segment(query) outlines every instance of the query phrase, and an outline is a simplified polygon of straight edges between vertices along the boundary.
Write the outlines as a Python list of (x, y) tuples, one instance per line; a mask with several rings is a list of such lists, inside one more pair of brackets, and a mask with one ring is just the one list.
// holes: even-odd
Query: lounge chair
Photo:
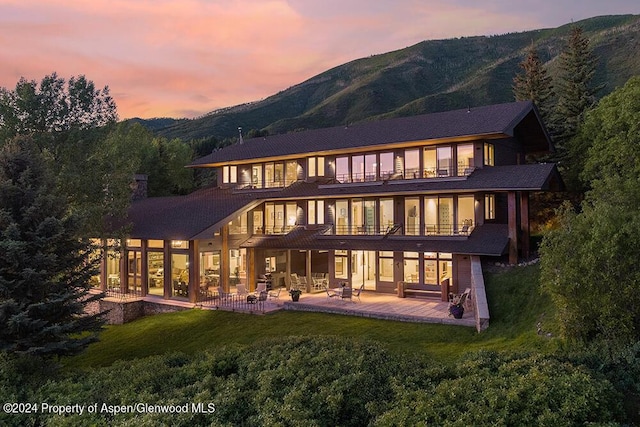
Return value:
[(258, 294), (259, 294), (262, 292), (266, 292), (267, 284), (265, 283), (258, 283), (256, 289), (255, 293)]

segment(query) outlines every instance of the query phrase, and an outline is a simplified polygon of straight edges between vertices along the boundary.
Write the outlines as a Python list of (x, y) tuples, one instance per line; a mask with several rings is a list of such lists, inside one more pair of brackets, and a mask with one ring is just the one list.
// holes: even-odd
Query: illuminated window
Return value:
[(489, 166), (494, 166), (495, 164), (495, 149), (493, 144), (489, 143), (484, 143), (484, 165)]
[(307, 164), (307, 176), (310, 177), (316, 177), (316, 176), (320, 177), (325, 175), (325, 161), (324, 157), (309, 157)]
[(495, 218), (495, 195), (493, 194), (489, 194), (485, 195), (485, 219), (490, 220), (496, 219)]
[(223, 183), (237, 183), (237, 166), (224, 166), (223, 169)]

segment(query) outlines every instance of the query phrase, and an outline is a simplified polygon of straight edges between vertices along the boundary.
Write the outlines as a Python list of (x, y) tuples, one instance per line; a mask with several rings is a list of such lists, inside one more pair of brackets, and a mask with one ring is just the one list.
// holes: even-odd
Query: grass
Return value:
[(90, 346), (84, 354), (64, 360), (66, 366), (76, 368), (107, 366), (118, 360), (128, 360), (175, 351), (192, 354), (216, 347), (228, 345), (244, 346), (277, 336), (312, 335), (333, 335), (355, 339), (366, 339), (381, 342), (391, 352), (412, 357), (426, 357), (440, 361), (453, 361), (468, 352), (481, 349), (498, 350), (543, 351), (552, 347), (551, 341), (536, 334), (536, 324), (543, 314), (550, 314), (552, 303), (538, 292), (539, 266), (513, 268), (500, 273), (487, 275), (486, 283), (492, 321), (488, 330), (478, 335), (473, 328), (445, 325), (408, 323), (329, 314), (283, 311), (267, 315), (252, 315), (222, 311), (194, 310), (148, 316), (127, 324), (107, 327), (100, 337), (100, 341)]

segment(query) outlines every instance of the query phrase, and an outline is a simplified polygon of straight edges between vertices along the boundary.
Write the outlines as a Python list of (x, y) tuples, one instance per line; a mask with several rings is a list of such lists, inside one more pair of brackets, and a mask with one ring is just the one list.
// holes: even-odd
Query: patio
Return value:
[(220, 304), (215, 300), (202, 303), (202, 309), (216, 309), (261, 314), (271, 313), (280, 310), (289, 310), (328, 313), (409, 322), (446, 324), (472, 327), (476, 326), (473, 310), (466, 309), (462, 319), (454, 319), (448, 312), (448, 303), (433, 299), (413, 298), (399, 298), (394, 295), (369, 292), (364, 291), (359, 301), (355, 296), (352, 301), (344, 300), (337, 298), (328, 299), (326, 293), (303, 293), (298, 302), (293, 302), (287, 292), (281, 292), (279, 299), (270, 299), (260, 304), (248, 304), (240, 302), (229, 304)]

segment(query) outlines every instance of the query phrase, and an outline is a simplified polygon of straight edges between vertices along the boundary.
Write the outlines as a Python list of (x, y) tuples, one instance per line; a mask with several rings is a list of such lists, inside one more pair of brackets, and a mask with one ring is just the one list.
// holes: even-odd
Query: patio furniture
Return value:
[(364, 284), (362, 284), (357, 290), (353, 292), (353, 296), (358, 298), (358, 301), (360, 301), (360, 296), (364, 288)]
[(279, 299), (279, 296), (282, 289), (282, 287), (277, 287), (279, 288), (275, 291), (269, 291), (268, 293), (268, 297), (271, 299)]
[(325, 287), (325, 291), (327, 295), (327, 298), (330, 299), (334, 297), (337, 297), (338, 295), (337, 293), (329, 289), (328, 287), (329, 286)]
[(352, 301), (353, 289), (350, 287), (344, 287), (340, 296), (342, 300), (349, 299), (347, 300)]
[(265, 283), (258, 283), (256, 289), (255, 293), (258, 294), (259, 294), (262, 292), (266, 292), (267, 288), (267, 284)]
[(236, 287), (237, 295), (241, 297), (244, 297), (248, 295), (249, 294), (244, 284), (237, 284)]

